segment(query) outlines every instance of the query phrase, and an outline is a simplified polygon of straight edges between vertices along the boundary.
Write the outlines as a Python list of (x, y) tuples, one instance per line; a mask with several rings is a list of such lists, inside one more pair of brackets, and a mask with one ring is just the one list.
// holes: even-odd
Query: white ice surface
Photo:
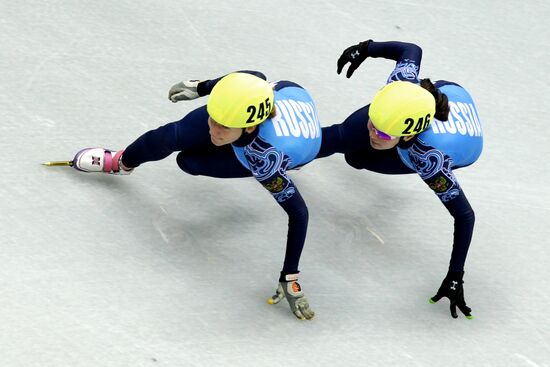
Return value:
[[(108, 1), (0, 0), (0, 154), (3, 168), (0, 177), (0, 367), (118, 366), (550, 366), (550, 242), (549, 133), (547, 117), (550, 3), (546, 0), (504, 1), (275, 1)], [(486, 145), (481, 159), (473, 166), (456, 172), (477, 216), (476, 228), (466, 267), (466, 298), (476, 318), (452, 320), (446, 299), (435, 305), (427, 304), (445, 275), (451, 249), (452, 219), (435, 196), (416, 175), (392, 177), (351, 169), (340, 155), (316, 162), (292, 174), (310, 209), (310, 226), (301, 264), (301, 283), (317, 315), (312, 322), (300, 322), (291, 315), (286, 303), (270, 307), (265, 301), (274, 289), (283, 258), (287, 216), (253, 179), (223, 180), (184, 175), (177, 167), (174, 155), (161, 162), (146, 164), (129, 177), (83, 175), (71, 169), (39, 166), (42, 161), (70, 159), (83, 146), (123, 148), (143, 132), (181, 117), (206, 101), (172, 104), (166, 99), (169, 86), (183, 79), (210, 78), (244, 68), (264, 71), (270, 79), (289, 79), (304, 85), (316, 100), (323, 126), (341, 122), (351, 112), (368, 103), (394, 66), (392, 61), (368, 59), (350, 80), (336, 74), (336, 59), (345, 47), (367, 38), (416, 42), (424, 48), (422, 76), (456, 81), (467, 87), (475, 98), (484, 126)]]

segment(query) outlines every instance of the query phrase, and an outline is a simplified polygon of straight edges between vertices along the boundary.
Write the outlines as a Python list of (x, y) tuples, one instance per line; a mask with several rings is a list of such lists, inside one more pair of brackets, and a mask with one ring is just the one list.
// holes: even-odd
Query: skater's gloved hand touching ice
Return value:
[(188, 81), (183, 81), (173, 85), (169, 91), (168, 97), (171, 101), (175, 103), (179, 101), (186, 100), (191, 100), (195, 99), (199, 97), (199, 95), (197, 91), (197, 87), (200, 81), (198, 80), (186, 80)]
[(275, 295), (268, 299), (268, 304), (276, 304), (286, 297), (292, 311), (297, 318), (302, 320), (306, 319), (309, 320), (313, 318), (315, 314), (310, 308), (308, 301), (304, 295), (300, 285), (297, 281), (298, 274), (290, 274), (285, 276), (284, 280), (279, 282)]
[(453, 318), (459, 317), (456, 310), (457, 306), (461, 312), (469, 319), (474, 318), (471, 314), (471, 309), (466, 304), (464, 297), (463, 278), (464, 272), (457, 272), (449, 271), (442, 283), (436, 295), (430, 298), (429, 303), (437, 303), (441, 298), (446, 297), (450, 300), (450, 311)]

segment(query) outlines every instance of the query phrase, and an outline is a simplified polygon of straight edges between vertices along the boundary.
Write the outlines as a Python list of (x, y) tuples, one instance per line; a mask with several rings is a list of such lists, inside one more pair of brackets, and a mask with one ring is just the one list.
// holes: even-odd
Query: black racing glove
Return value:
[(466, 304), (464, 297), (463, 278), (464, 272), (457, 272), (449, 271), (442, 283), (436, 295), (430, 298), (429, 303), (437, 303), (441, 298), (446, 297), (450, 300), (450, 311), (453, 318), (457, 318), (458, 316), (456, 310), (457, 307), (468, 319), (472, 319), (471, 310)]
[(367, 40), (356, 45), (348, 47), (344, 51), (340, 57), (337, 62), (337, 73), (340, 74), (344, 66), (349, 62), (350, 64), (346, 74), (346, 78), (350, 78), (353, 73), (359, 66), (368, 56), (368, 44), (373, 40)]

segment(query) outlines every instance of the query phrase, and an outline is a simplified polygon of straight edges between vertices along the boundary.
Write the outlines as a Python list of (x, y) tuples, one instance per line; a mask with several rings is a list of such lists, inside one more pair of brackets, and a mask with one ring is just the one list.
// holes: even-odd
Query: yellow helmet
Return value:
[(427, 129), (435, 113), (435, 108), (436, 104), (435, 99), (430, 92), (418, 85), (410, 82), (400, 81), (395, 81), (382, 88), (375, 96), (369, 108), (369, 116), (375, 128), (380, 131), (391, 136), (408, 136), (418, 134)]
[(244, 128), (260, 124), (268, 118), (273, 108), (274, 102), (274, 93), (270, 84), (264, 80), (251, 74), (238, 72), (229, 74), (224, 77), (215, 85), (210, 94), (207, 106), (207, 111), (211, 118), (223, 126), (234, 128)]

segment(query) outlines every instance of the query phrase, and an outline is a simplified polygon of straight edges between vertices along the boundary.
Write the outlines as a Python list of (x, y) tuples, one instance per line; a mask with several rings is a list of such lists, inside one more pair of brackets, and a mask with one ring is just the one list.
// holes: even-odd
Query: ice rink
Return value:
[[(550, 101), (548, 67), (550, 2), (541, 0), (512, 1), (287, 1), (178, 1), (126, 0), (110, 1), (0, 0), (0, 153), (4, 166), (0, 178), (0, 367), (253, 366), (505, 366), (550, 367), (550, 166), (546, 104)], [(446, 274), (452, 243), (453, 219), (418, 175), (388, 176), (351, 169), (340, 155), (317, 161), (291, 174), (309, 207), (310, 225), (301, 263), (301, 284), (317, 316), (311, 321), (296, 320), (285, 301), (272, 307), (265, 302), (275, 289), (284, 254), (287, 217), (266, 191), (252, 179), (224, 180), (186, 175), (175, 165), (175, 154), (160, 162), (145, 164), (128, 177), (84, 174), (66, 167), (42, 167), (43, 161), (71, 159), (79, 149), (95, 145), (121, 150), (144, 132), (180, 118), (208, 99), (172, 104), (166, 97), (171, 85), (185, 79), (211, 79), (242, 68), (263, 71), (270, 80), (287, 79), (303, 85), (315, 99), (323, 127), (340, 122), (358, 108), (368, 104), (394, 67), (393, 61), (368, 58), (350, 80), (336, 73), (336, 61), (345, 47), (370, 38), (379, 41), (397, 40), (416, 43), (424, 49), (421, 76), (458, 82), (472, 93), (484, 126), (485, 147), (478, 163), (455, 172), (476, 214), (476, 227), (465, 270), (465, 294), (475, 319), (451, 319), (446, 298), (435, 305), (428, 304)]]

